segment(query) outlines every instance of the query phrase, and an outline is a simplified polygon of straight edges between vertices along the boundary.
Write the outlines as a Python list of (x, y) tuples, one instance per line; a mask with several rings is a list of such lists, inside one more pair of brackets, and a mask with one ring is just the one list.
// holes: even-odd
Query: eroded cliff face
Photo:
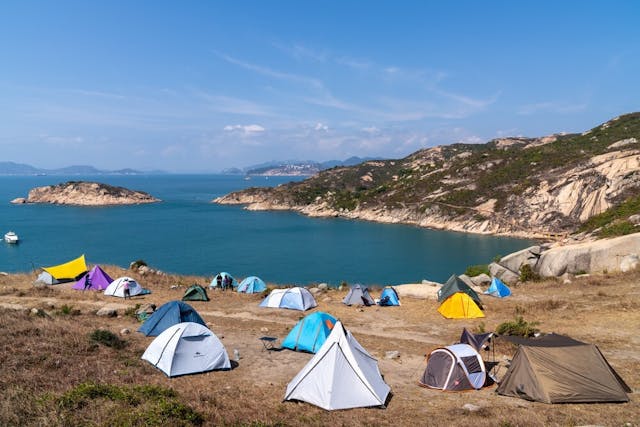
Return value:
[(433, 228), (478, 233), (538, 237), (574, 232), (582, 222), (618, 204), (626, 197), (640, 192), (640, 112), (611, 120), (583, 134), (546, 136), (541, 138), (504, 138), (484, 144), (457, 144), (421, 150), (403, 159), (365, 162), (356, 166), (330, 169), (301, 182), (282, 185), (274, 188), (252, 188), (217, 198), (214, 202), (224, 204), (242, 204), (251, 210), (293, 210), (311, 216), (336, 216), (389, 223), (404, 223)]
[(115, 205), (123, 205), (160, 202), (160, 200), (144, 192), (131, 190), (121, 187), (117, 187), (105, 184), (92, 182), (71, 182), (31, 189), (26, 199), (16, 199), (13, 203), (44, 203), (70, 205), (94, 206)]

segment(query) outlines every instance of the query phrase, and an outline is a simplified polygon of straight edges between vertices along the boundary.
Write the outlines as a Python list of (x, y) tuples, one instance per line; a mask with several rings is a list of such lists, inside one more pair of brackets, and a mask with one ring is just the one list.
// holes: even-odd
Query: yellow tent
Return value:
[(485, 317), (482, 311), (474, 301), (465, 293), (459, 292), (452, 295), (442, 302), (438, 310), (445, 318), (453, 319), (464, 318), (480, 318)]
[(83, 255), (64, 264), (48, 267), (43, 267), (43, 269), (59, 282), (74, 281), (78, 279), (81, 275), (87, 271), (87, 267), (85, 261), (85, 256)]

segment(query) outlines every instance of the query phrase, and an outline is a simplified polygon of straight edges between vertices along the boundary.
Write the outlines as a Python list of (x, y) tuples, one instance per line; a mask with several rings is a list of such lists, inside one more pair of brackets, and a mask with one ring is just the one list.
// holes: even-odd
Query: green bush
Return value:
[(78, 309), (74, 309), (73, 306), (70, 306), (66, 304), (64, 304), (57, 312), (58, 315), (65, 316), (70, 316), (68, 315), (76, 316), (81, 314), (81, 311)]
[(532, 267), (528, 264), (523, 264), (520, 268), (520, 282), (536, 281), (540, 280), (540, 276), (535, 272), (533, 271)]
[(474, 277), (481, 274), (485, 274), (490, 276), (490, 273), (487, 264), (483, 264), (481, 265), (472, 265), (467, 267), (464, 274), (470, 277)]
[(496, 333), (500, 335), (520, 336), (525, 337), (531, 337), (540, 330), (535, 327), (540, 323), (538, 322), (528, 322), (524, 320), (522, 316), (516, 316), (515, 321), (508, 321), (500, 324), (496, 329)]
[[(631, 215), (640, 213), (640, 196), (635, 196), (627, 199), (622, 203), (609, 209), (601, 214), (591, 217), (581, 225), (579, 231), (585, 232), (589, 232), (602, 227), (600, 235), (606, 237), (624, 234), (613, 234), (631, 230), (629, 226), (634, 227), (626, 219)], [(616, 226), (614, 222), (619, 221), (625, 225)], [(607, 232), (607, 234), (602, 234), (606, 229), (612, 227), (614, 228)], [(632, 233), (636, 231), (629, 231)]]
[(113, 348), (118, 349), (122, 349), (126, 347), (128, 343), (120, 338), (115, 334), (107, 330), (99, 329), (95, 329), (90, 335), (90, 340), (96, 343), (104, 345)]
[(124, 315), (126, 316), (135, 318), (137, 321), (137, 317), (136, 312), (141, 306), (142, 305), (138, 303), (133, 307), (129, 307), (125, 310)]
[(597, 234), (601, 237), (613, 237), (626, 235), (634, 233), (640, 231), (635, 225), (626, 220), (617, 221), (602, 228)]

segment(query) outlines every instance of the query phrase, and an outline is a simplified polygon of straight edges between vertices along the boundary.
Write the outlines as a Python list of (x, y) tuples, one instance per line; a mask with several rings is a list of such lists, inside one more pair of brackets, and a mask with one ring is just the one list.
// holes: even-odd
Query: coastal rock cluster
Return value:
[(37, 187), (30, 190), (27, 198), (20, 198), (12, 200), (13, 204), (28, 203), (43, 203), (67, 205), (94, 206), (117, 205), (125, 205), (160, 202), (160, 200), (145, 192), (132, 190), (124, 188), (96, 182), (71, 181), (64, 183), (41, 187)]
[(482, 144), (456, 144), (425, 149), (399, 160), (369, 161), (353, 167), (338, 167), (320, 173), (302, 182), (285, 184), (274, 188), (251, 188), (217, 198), (212, 202), (224, 204), (244, 204), (248, 210), (293, 210), (309, 216), (320, 217), (335, 216), (388, 223), (404, 223), (437, 229), (489, 234), (542, 238), (565, 236), (576, 231), (587, 220), (621, 203), (629, 197), (640, 193), (640, 112), (616, 118), (582, 134), (548, 136), (540, 138), (505, 138)]

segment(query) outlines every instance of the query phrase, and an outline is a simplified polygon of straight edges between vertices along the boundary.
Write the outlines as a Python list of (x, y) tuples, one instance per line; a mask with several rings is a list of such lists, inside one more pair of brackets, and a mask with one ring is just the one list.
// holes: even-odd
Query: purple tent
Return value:
[[(72, 289), (81, 290), (104, 290), (113, 280), (108, 274), (101, 269), (99, 265), (95, 265), (91, 270), (91, 271), (81, 278), (76, 284), (72, 286)], [(87, 278), (89, 278), (89, 284), (90, 285), (86, 286)]]

